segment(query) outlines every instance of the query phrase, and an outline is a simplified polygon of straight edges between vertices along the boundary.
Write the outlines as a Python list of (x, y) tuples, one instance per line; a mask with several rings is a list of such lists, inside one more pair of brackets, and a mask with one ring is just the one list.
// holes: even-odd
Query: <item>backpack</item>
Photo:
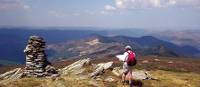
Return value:
[(135, 53), (132, 51), (127, 51), (128, 55), (127, 64), (128, 66), (132, 66), (136, 65), (137, 62), (135, 57)]

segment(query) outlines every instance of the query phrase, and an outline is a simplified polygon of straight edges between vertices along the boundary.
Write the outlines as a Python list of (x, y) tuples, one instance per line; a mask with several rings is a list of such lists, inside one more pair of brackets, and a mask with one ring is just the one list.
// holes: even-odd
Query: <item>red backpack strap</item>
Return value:
[(131, 51), (127, 51), (127, 52), (129, 55), (129, 56), (133, 54), (135, 60), (135, 53), (134, 52), (130, 50)]

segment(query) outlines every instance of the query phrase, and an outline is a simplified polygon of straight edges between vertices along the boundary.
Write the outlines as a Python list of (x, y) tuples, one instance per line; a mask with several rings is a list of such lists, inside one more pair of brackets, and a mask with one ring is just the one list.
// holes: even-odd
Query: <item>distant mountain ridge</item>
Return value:
[[(61, 43), (57, 44), (52, 44), (47, 47), (48, 50), (54, 51), (55, 54), (54, 58), (74, 58), (82, 56), (89, 56), (96, 57), (101, 56), (99, 57), (108, 56), (113, 56), (117, 54), (125, 52), (124, 51), (124, 47), (127, 45), (131, 45), (138, 55), (144, 56), (147, 55), (167, 56), (172, 57), (195, 57), (194, 55), (198, 54), (200, 51), (194, 48), (189, 46), (187, 47), (181, 47), (169, 42), (163, 41), (151, 36), (145, 36), (137, 38), (132, 37), (122, 36), (109, 37), (98, 35), (93, 35), (89, 37), (78, 41), (66, 42)], [(186, 50), (186, 48), (188, 49), (190, 50)]]
[(200, 30), (182, 30), (180, 31), (166, 31), (158, 32), (151, 34), (153, 36), (163, 40), (168, 41), (180, 46), (184, 46), (189, 45), (187, 46), (192, 46), (199, 49), (200, 51)]
[(198, 54), (199, 52), (199, 50), (191, 46), (178, 46), (172, 43), (158, 39), (152, 36), (145, 36), (137, 38), (131, 37), (121, 36), (117, 36), (115, 37), (110, 37), (109, 39), (110, 41), (119, 42), (127, 44), (131, 44), (135, 46), (137, 47), (135, 48), (155, 48), (159, 46), (163, 46), (169, 50), (175, 51), (175, 53), (180, 54), (185, 54), (185, 56)]

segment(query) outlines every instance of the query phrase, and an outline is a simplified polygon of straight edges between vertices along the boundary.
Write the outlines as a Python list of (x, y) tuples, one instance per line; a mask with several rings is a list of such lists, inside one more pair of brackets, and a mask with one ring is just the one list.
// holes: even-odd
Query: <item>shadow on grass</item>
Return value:
[(142, 87), (143, 85), (142, 81), (138, 80), (132, 80), (132, 82), (130, 86), (131, 87), (137, 86), (138, 87)]
[(138, 80), (132, 80), (131, 84), (130, 85), (129, 82), (130, 81), (126, 81), (126, 85), (127, 84), (129, 84), (129, 85), (129, 87), (142, 87), (143, 85), (142, 81)]
[[(128, 87), (143, 87), (143, 82), (140, 80), (132, 80), (131, 85)], [(159, 81), (161, 80), (158, 79), (153, 79), (153, 78), (150, 80)], [(146, 87), (146, 86), (145, 85), (145, 87)]]

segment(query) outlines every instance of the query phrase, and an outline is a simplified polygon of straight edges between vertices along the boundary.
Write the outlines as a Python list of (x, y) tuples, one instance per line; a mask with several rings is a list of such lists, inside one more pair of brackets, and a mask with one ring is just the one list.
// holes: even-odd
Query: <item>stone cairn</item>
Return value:
[(50, 76), (54, 74), (57, 74), (57, 71), (56, 70), (47, 59), (47, 55), (45, 53), (45, 42), (43, 38), (38, 36), (30, 36), (29, 41), (28, 39), (28, 44), (25, 49), (24, 51), (26, 55), (26, 65), (25, 70), (24, 72), (25, 76), (32, 76), (39, 77)]

